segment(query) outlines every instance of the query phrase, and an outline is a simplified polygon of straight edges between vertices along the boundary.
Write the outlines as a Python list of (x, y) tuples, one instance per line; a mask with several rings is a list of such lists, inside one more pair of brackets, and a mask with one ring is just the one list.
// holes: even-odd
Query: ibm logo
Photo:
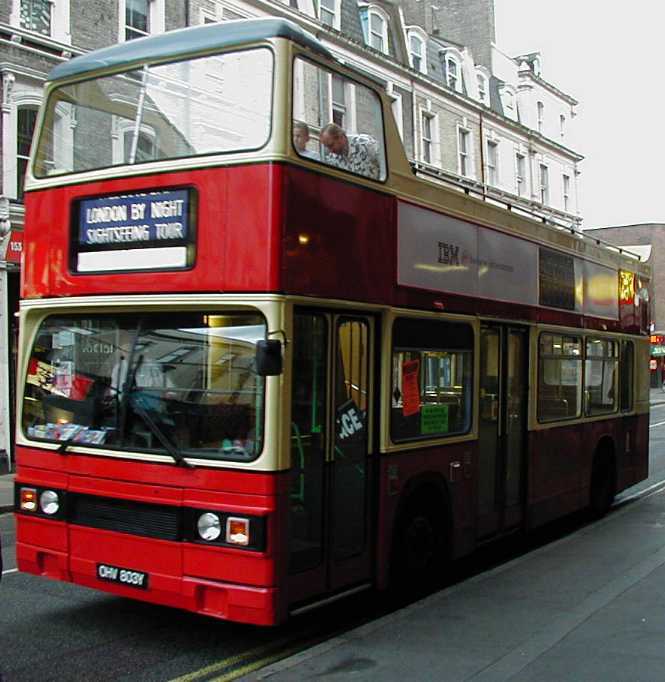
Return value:
[(447, 265), (460, 265), (459, 250), (460, 246), (443, 242), (438, 242), (438, 248), (439, 252), (438, 257), (438, 262)]

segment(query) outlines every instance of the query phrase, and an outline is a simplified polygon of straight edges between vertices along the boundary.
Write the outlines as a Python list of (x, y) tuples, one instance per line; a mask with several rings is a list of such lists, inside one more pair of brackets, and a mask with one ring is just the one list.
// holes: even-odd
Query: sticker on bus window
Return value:
[(336, 424), (337, 430), (337, 440), (349, 443), (354, 442), (360, 438), (364, 437), (365, 422), (363, 413), (353, 400), (349, 400), (337, 408)]
[(26, 382), (47, 391), (52, 392), (55, 374), (54, 367), (49, 363), (38, 360), (32, 357), (28, 366), (28, 370)]
[(449, 429), (449, 406), (445, 404), (435, 404), (433, 405), (424, 405), (421, 409), (421, 434), (438, 434), (447, 433)]
[(419, 366), (421, 362), (417, 359), (415, 360), (407, 361), (402, 364), (402, 399), (403, 415), (406, 417), (414, 415), (420, 412)]

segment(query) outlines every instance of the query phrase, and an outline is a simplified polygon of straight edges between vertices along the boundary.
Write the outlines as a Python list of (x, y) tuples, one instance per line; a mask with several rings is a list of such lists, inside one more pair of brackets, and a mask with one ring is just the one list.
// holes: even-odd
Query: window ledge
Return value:
[(69, 58), (74, 55), (82, 54), (81, 50), (74, 50), (70, 44), (60, 41), (48, 36), (4, 23), (0, 21), (0, 37), (17, 45), (21, 45), (46, 52), (58, 57)]

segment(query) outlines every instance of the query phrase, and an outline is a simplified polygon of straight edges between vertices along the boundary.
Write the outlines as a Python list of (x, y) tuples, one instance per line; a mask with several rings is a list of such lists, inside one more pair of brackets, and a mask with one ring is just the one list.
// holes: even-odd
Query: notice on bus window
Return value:
[(419, 360), (406, 361), (402, 365), (402, 401), (403, 415), (406, 417), (414, 415), (420, 412), (419, 361)]
[(449, 406), (445, 404), (435, 404), (431, 405), (423, 405), (421, 409), (421, 426), (420, 431), (422, 435), (431, 434), (438, 434), (447, 433), (449, 429)]

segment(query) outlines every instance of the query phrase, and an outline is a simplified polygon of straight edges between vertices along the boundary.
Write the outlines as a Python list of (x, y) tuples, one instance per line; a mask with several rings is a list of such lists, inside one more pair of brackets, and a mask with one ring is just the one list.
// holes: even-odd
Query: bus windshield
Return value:
[(34, 172), (37, 178), (153, 161), (259, 149), (267, 143), (270, 133), (273, 68), (273, 54), (267, 47), (139, 68), (118, 74), (65, 85), (52, 91), (49, 97), (35, 158)]
[(259, 314), (239, 313), (176, 313), (169, 315), (73, 315), (48, 317), (40, 325), (29, 357), (23, 400), (22, 428), (29, 438), (122, 450), (157, 452), (172, 455), (246, 461), (254, 459), (261, 452), (264, 405), (264, 379), (255, 373), (255, 343), (266, 336), (265, 320)]

